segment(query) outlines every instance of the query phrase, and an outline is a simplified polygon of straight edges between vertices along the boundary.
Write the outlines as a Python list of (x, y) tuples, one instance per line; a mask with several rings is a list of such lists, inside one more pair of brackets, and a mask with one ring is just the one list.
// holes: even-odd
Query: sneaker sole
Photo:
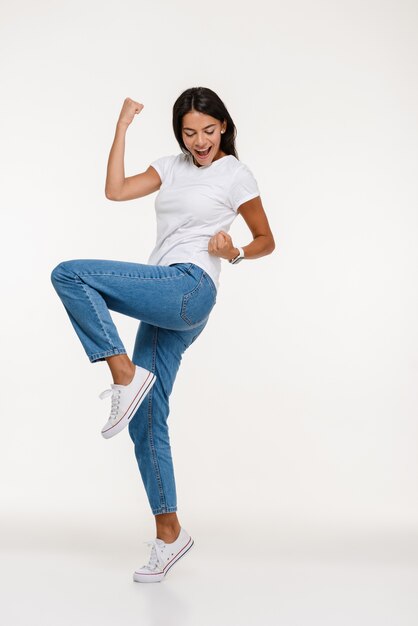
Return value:
[(154, 573), (150, 572), (149, 574), (145, 573), (134, 572), (133, 577), (134, 582), (143, 582), (148, 583), (161, 582), (165, 577), (170, 570), (173, 565), (177, 562), (186, 554), (190, 551), (194, 544), (194, 540), (190, 537), (189, 541), (169, 563), (164, 567), (163, 572)]
[(156, 381), (156, 376), (150, 372), (150, 376), (148, 376), (132, 401), (128, 409), (122, 418), (117, 423), (105, 430), (101, 431), (102, 436), (106, 439), (113, 437), (126, 427), (141, 403)]

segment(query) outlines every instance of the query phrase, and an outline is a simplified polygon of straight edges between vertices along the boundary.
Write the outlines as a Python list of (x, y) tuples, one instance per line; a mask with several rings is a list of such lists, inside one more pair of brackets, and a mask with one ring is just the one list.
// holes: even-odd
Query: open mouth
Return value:
[(199, 158), (204, 159), (208, 156), (209, 156), (210, 150), (211, 152), (211, 147), (209, 147), (209, 148), (203, 151), (195, 150), (195, 151)]

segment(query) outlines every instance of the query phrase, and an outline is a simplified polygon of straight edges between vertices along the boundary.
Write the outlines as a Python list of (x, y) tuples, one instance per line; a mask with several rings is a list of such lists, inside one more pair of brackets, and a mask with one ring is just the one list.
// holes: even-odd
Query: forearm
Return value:
[[(245, 259), (255, 259), (272, 253), (275, 248), (275, 243), (273, 237), (270, 235), (260, 235), (255, 237), (251, 243), (245, 246), (241, 246), (244, 252)], [(235, 247), (231, 256), (232, 259), (239, 254), (239, 250)]]
[(116, 196), (122, 189), (125, 179), (124, 159), (125, 147), (125, 137), (128, 125), (123, 123), (118, 122), (116, 128), (114, 140), (109, 155), (107, 169), (107, 174), (105, 188), (105, 195), (109, 198)]

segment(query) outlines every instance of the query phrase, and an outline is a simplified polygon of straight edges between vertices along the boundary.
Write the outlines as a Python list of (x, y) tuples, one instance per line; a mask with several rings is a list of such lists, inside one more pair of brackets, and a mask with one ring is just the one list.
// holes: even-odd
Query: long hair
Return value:
[(226, 154), (235, 156), (238, 159), (235, 143), (237, 131), (233, 121), (225, 105), (216, 93), (210, 89), (205, 87), (194, 87), (186, 90), (178, 97), (173, 106), (173, 128), (175, 136), (183, 153), (190, 156), (190, 153), (183, 142), (182, 133), (182, 120), (184, 115), (193, 110), (209, 115), (221, 122), (226, 121), (227, 126), (225, 131), (221, 136), (220, 149)]

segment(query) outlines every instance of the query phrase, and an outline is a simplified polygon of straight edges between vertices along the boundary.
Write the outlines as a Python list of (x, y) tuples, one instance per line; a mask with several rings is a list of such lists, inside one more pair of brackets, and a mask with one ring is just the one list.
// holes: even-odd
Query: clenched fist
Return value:
[(143, 104), (135, 101), (127, 97), (124, 101), (118, 120), (118, 124), (120, 123), (128, 125), (133, 121), (134, 115), (140, 113), (144, 106)]
[(231, 238), (229, 234), (221, 230), (213, 236), (210, 239), (208, 243), (208, 252), (213, 255), (226, 259), (234, 258), (238, 252), (234, 246)]

